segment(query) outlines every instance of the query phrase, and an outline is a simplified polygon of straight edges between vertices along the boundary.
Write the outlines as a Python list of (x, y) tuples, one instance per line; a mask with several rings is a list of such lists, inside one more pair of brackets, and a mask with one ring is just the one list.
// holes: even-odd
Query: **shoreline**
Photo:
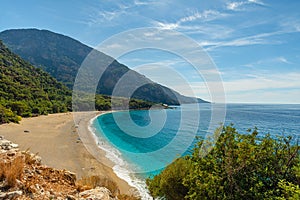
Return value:
[(114, 163), (106, 157), (106, 152), (100, 148), (95, 141), (94, 134), (89, 129), (91, 121), (102, 114), (110, 112), (110, 111), (97, 111), (93, 112), (80, 112), (52, 114), (29, 118), (25, 118), (18, 124), (9, 123), (0, 125), (0, 135), (13, 142), (19, 144), (20, 150), (28, 150), (32, 153), (35, 153), (42, 157), (42, 163), (58, 169), (65, 169), (76, 173), (77, 178), (79, 179), (86, 176), (98, 175), (110, 178), (117, 183), (121, 194), (130, 194), (136, 189), (131, 186), (124, 180), (116, 175), (113, 169)]
[(150, 195), (146, 185), (146, 183), (144, 179), (135, 175), (134, 174), (134, 170), (133, 172), (131, 167), (135, 167), (123, 157), (121, 152), (110, 144), (108, 140), (102, 135), (104, 135), (103, 131), (98, 129), (97, 127), (92, 126), (94, 122), (99, 116), (108, 114), (114, 112), (118, 112), (116, 111), (111, 111), (109, 112), (101, 113), (96, 116), (90, 120), (89, 127), (90, 132), (94, 139), (94, 143), (97, 144), (97, 148), (106, 153), (105, 157), (110, 160), (113, 164), (112, 168), (114, 172), (117, 176), (123, 180), (124, 180), (132, 187), (136, 189), (136, 192), (138, 192), (140, 197), (145, 200), (152, 199), (153, 199)]

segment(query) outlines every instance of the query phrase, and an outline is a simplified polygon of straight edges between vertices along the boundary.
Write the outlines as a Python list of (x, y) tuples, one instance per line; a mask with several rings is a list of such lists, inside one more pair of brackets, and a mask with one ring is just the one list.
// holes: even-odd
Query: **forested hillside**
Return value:
[[(31, 63), (35, 66), (44, 70), (59, 81), (66, 85), (69, 89), (73, 89), (74, 80), (81, 65), (84, 60), (92, 50), (92, 48), (85, 45), (76, 40), (69, 37), (46, 30), (30, 29), (18, 29), (14, 30), (8, 30), (0, 33), (0, 38), (9, 49)], [(126, 66), (120, 63), (113, 58), (98, 51), (97, 54), (97, 60), (99, 60), (99, 68), (103, 69), (108, 66), (107, 70), (103, 74), (98, 85), (97, 92), (99, 94), (111, 95), (116, 84), (124, 74), (131, 71), (128, 84), (123, 85), (124, 89), (125, 90), (131, 87), (135, 87), (137, 83), (149, 83), (136, 90), (132, 97), (138, 99), (159, 103), (175, 104), (184, 103), (206, 102), (200, 99), (197, 99), (184, 96), (166, 87), (156, 83), (150, 80), (144, 76), (130, 69)]]
[[(21, 120), (21, 117), (29, 117), (37, 115), (53, 113), (72, 111), (72, 101), (71, 90), (45, 72), (41, 69), (35, 67), (7, 49), (0, 40), (0, 123), (17, 122)], [(95, 109), (100, 110), (107, 110), (111, 109), (111, 97), (104, 95), (96, 95), (95, 102), (90, 102), (95, 104)], [(135, 99), (131, 99), (129, 105), (129, 109), (139, 109), (152, 107), (153, 103)], [(127, 99), (121, 98), (115, 98), (114, 103), (121, 109), (128, 104)], [(84, 99), (81, 99), (81, 110), (84, 110)]]
[(27, 117), (42, 114), (64, 112), (71, 110), (71, 92), (67, 88), (52, 77), (47, 73), (40, 69), (33, 66), (8, 50), (0, 40), (0, 123), (5, 123), (11, 121), (18, 122), (21, 118), (16, 116)]

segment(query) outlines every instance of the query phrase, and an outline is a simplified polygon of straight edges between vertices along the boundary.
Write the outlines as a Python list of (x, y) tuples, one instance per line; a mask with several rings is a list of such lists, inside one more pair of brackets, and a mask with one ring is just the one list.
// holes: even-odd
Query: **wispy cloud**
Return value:
[(240, 92), (254, 90), (268, 90), (275, 89), (296, 88), (300, 89), (300, 82), (298, 81), (300, 76), (300, 73), (286, 73), (284, 74), (280, 74), (272, 75), (274, 74), (252, 77), (254, 78), (248, 78), (229, 81), (226, 81), (223, 83), (227, 92)]
[(248, 5), (256, 5), (263, 6), (267, 5), (263, 2), (258, 0), (249, 0), (247, 1), (239, 1), (229, 2), (226, 4), (226, 8), (229, 10), (236, 11), (240, 11), (245, 10)]
[(175, 22), (171, 23), (166, 23), (157, 21), (153, 21), (154, 26), (158, 27), (165, 30), (184, 29), (190, 27), (183, 24), (190, 22), (193, 22), (197, 20), (204, 22), (212, 21), (216, 19), (223, 18), (228, 16), (228, 14), (220, 12), (216, 10), (205, 10), (202, 12), (197, 11), (187, 16), (183, 17), (179, 19)]
[(111, 21), (122, 14), (124, 12), (122, 11), (100, 11), (99, 14), (99, 16), (102, 16), (105, 20), (110, 21)]
[(229, 37), (231, 37), (235, 30), (225, 25), (214, 24), (212, 23), (213, 24), (208, 24), (189, 26), (184, 26), (180, 27), (179, 31), (181, 31), (187, 34), (191, 35), (204, 36), (203, 38), (218, 39), (223, 39), (223, 40)]
[(108, 23), (106, 22), (110, 22), (110, 23), (125, 14), (126, 14), (126, 11), (122, 9), (108, 10), (101, 9), (97, 8), (89, 8), (88, 10), (87, 18), (85, 21), (86, 24), (90, 26), (102, 24), (100, 25), (113, 25)]
[(256, 62), (249, 63), (243, 66), (248, 67), (255, 68), (259, 66), (267, 65), (268, 67), (268, 65), (279, 64), (294, 64), (285, 57), (283, 56), (279, 56), (277, 57), (269, 58), (256, 61)]
[(285, 18), (280, 20), (279, 25), (283, 28), (281, 29), (285, 29), (296, 32), (300, 32), (300, 20), (297, 18), (289, 18), (283, 17), (281, 18)]
[[(250, 77), (241, 78), (233, 80), (223, 81), (223, 84), (227, 98), (232, 102), (275, 102), (278, 100), (286, 99), (286, 103), (299, 103), (300, 93), (299, 94), (300, 83), (299, 81), (300, 73), (295, 72), (295, 73), (288, 72), (290, 73), (278, 74), (272, 74), (272, 73), (261, 75), (254, 75)], [(193, 89), (195, 94), (199, 95), (207, 93), (207, 89), (205, 85), (201, 82), (197, 83), (196, 82), (191, 85)], [(213, 82), (208, 84), (214, 84)], [(278, 98), (273, 98), (275, 96)], [(270, 96), (268, 95), (273, 94)]]
[(282, 42), (283, 41), (275, 40), (274, 40), (269, 39), (273, 36), (285, 34), (294, 32), (295, 31), (287, 30), (281, 30), (272, 32), (256, 34), (255, 35), (243, 37), (231, 40), (223, 41), (220, 42), (216, 41), (204, 41), (200, 42), (201, 45), (205, 47), (207, 51), (211, 51), (212, 50), (220, 47), (235, 46), (235, 47), (242, 46), (254, 45), (261, 44), (281, 44)]
[(93, 6), (88, 5), (84, 10), (87, 16), (87, 18), (84, 23), (90, 26), (94, 25), (109, 26), (119, 25), (122, 22), (124, 22), (124, 19), (129, 19), (127, 20), (141, 18), (141, 21), (148, 21), (147, 17), (143, 13), (143, 9), (147, 7), (147, 8), (151, 7), (152, 8), (157, 8), (161, 9), (167, 5), (168, 1), (164, 1), (144, 0), (133, 0), (131, 1), (121, 1), (105, 2), (102, 4), (97, 4)]
[(197, 11), (191, 15), (182, 18), (177, 22), (181, 23), (194, 21), (198, 19), (201, 19), (203, 21), (211, 21), (220, 18), (226, 17), (229, 14), (218, 12), (220, 11), (214, 10), (204, 10), (203, 12), (199, 12)]
[(163, 30), (172, 30), (176, 29), (181, 25), (177, 23), (165, 23), (156, 21), (154, 25), (156, 26), (154, 27), (158, 27), (162, 29)]
[(152, 3), (152, 2), (145, 1), (135, 0), (134, 3), (134, 5), (139, 6), (143, 6), (141, 5), (145, 6), (143, 5), (148, 5)]
[(161, 2), (159, 1), (150, 1), (152, 0), (149, 1), (135, 0), (133, 3), (134, 6), (145, 6), (154, 5), (161, 4)]
[(231, 3), (227, 3), (226, 7), (228, 10), (232, 10), (235, 11), (240, 10), (242, 6), (248, 3), (249, 2), (229, 2)]
[(282, 56), (278, 57), (274, 60), (279, 62), (281, 63), (290, 64), (291, 64), (293, 63), (289, 61), (284, 57)]
[(264, 5), (266, 5), (263, 1), (257, 0), (248, 0), (248, 2), (253, 3), (260, 5), (266, 6)]

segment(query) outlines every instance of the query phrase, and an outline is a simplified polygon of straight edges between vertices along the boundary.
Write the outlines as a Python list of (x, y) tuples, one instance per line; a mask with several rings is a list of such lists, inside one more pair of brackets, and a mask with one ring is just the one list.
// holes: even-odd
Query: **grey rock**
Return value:
[(67, 200), (77, 200), (77, 198), (72, 195), (67, 195)]
[(18, 144), (12, 143), (9, 145), (13, 148), (18, 148), (20, 146)]
[(88, 199), (91, 200), (115, 200), (115, 198), (113, 198), (111, 193), (107, 188), (103, 187), (96, 187), (95, 189), (87, 190), (80, 193), (79, 194), (79, 199), (82, 200)]
[(17, 198), (17, 197), (22, 195), (23, 194), (22, 191), (11, 191), (13, 192), (0, 193), (0, 200), (9, 199), (13, 199)]
[(76, 179), (76, 174), (72, 172), (68, 171), (65, 171), (64, 174), (64, 178), (69, 181), (70, 181), (71, 184), (75, 185)]

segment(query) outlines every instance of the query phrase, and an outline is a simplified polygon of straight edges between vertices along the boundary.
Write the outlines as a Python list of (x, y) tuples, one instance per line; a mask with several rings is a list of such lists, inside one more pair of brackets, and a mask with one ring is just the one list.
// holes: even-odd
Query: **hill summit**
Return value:
[[(72, 89), (79, 68), (84, 60), (93, 49), (90, 47), (78, 41), (67, 36), (46, 30), (30, 29), (17, 29), (13, 30), (7, 30), (0, 33), (0, 38), (12, 51), (31, 63), (35, 66), (44, 70), (71, 89)], [(140, 99), (157, 103), (164, 103), (172, 105), (176, 105), (180, 103), (203, 103), (203, 100), (184, 96), (173, 90), (154, 82), (142, 75), (130, 69), (113, 58), (99, 51), (97, 53), (97, 59), (101, 61), (97, 63), (98, 67), (106, 67), (108, 62), (109, 64), (99, 82), (97, 89), (98, 94), (112, 95), (113, 90), (118, 82), (125, 73), (130, 72), (130, 80), (127, 84), (128, 87), (134, 87), (138, 83), (147, 83), (136, 90), (132, 96), (132, 98)]]

